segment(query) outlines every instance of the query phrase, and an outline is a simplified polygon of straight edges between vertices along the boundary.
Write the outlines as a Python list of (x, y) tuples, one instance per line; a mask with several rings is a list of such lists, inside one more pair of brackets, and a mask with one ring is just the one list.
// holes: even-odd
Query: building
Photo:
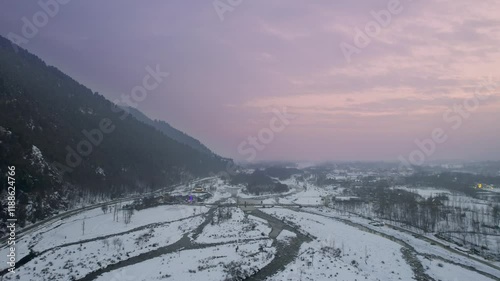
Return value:
[(204, 188), (200, 186), (196, 186), (193, 190), (192, 192), (195, 193), (206, 193), (205, 189)]

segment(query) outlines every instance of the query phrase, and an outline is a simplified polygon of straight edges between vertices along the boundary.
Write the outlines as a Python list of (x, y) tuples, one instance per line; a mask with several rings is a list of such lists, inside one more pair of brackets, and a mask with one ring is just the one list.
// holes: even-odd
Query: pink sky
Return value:
[[(147, 66), (161, 65), (161, 69), (170, 73), (170, 77), (139, 104), (138, 108), (151, 117), (164, 120), (179, 129), (197, 138), (219, 154), (241, 160), (248, 158), (238, 152), (238, 146), (250, 136), (257, 136), (260, 131), (269, 127), (273, 108), (285, 108), (298, 116), (257, 153), (255, 160), (381, 160), (396, 161), (399, 155), (406, 156), (417, 148), (414, 141), (430, 138), (434, 128), (442, 128), (448, 136), (447, 142), (437, 145), (434, 153), (427, 159), (456, 159), (479, 160), (500, 158), (500, 19), (500, 2), (493, 0), (478, 1), (454, 0), (417, 1), (401, 0), (397, 11), (364, 48), (360, 48), (347, 61), (340, 47), (342, 43), (354, 45), (355, 28), (363, 29), (373, 18), (372, 11), (387, 10), (393, 2), (384, 0), (368, 1), (286, 1), (244, 0), (220, 19), (211, 1), (117, 1), (88, 0), (68, 2), (24, 47), (94, 90), (113, 100), (140, 84)], [(29, 18), (41, 8), (34, 2), (4, 2), (0, 3), (0, 34), (6, 36), (10, 32), (20, 33), (24, 16)], [(499, 89), (492, 88), (455, 130), (456, 123), (443, 118), (444, 112), (473, 98), (475, 91), (485, 80)]]

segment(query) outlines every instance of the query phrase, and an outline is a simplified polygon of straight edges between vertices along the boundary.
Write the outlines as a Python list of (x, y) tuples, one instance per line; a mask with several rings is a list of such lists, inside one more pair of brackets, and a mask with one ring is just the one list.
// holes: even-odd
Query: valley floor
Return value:
[[(0, 264), (4, 280), (97, 280), (101, 281), (180, 280), (265, 280), (269, 281), (288, 280), (375, 280), (499, 280), (500, 271), (497, 267), (477, 258), (472, 259), (442, 245), (393, 227), (372, 225), (365, 218), (339, 213), (333, 209), (320, 207), (281, 207), (278, 203), (291, 204), (299, 198), (305, 204), (318, 201), (323, 191), (310, 187), (306, 189), (296, 188), (284, 198), (272, 197), (255, 199), (268, 207), (257, 206), (241, 208), (234, 206), (236, 196), (220, 188), (209, 202), (223, 205), (229, 203), (226, 207), (198, 204), (166, 205), (135, 211), (128, 223), (124, 222), (124, 213), (111, 211), (106, 213), (99, 209), (87, 210), (43, 227), (23, 236), (17, 243), (18, 268), (14, 274), (6, 272), (7, 264)], [(0, 255), (6, 255), (8, 250), (5, 246), (0, 249)]]

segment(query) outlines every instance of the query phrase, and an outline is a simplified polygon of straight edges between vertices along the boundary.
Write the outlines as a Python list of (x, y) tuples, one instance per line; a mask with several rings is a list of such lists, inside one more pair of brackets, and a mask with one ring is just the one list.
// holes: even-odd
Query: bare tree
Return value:
[(82, 237), (85, 233), (85, 221), (86, 217), (85, 217), (82, 222)]
[(367, 264), (368, 256), (369, 258), (367, 246), (365, 244), (365, 250), (364, 248), (365, 256), (365, 264)]
[(115, 249), (119, 250), (121, 249), (123, 244), (121, 239), (119, 238), (114, 238), (112, 242), (114, 247), (115, 247)]
[(119, 204), (115, 203), (113, 217), (113, 221), (117, 221), (118, 223), (118, 216), (119, 214), (118, 209), (118, 205)]
[(104, 247), (105, 245), (108, 251), (109, 249), (109, 243), (108, 239), (104, 239), (103, 241)]
[(497, 238), (496, 240), (497, 248), (497, 252), (500, 253), (500, 238)]
[(329, 207), (330, 202), (330, 198), (327, 194), (327, 196), (324, 196), (323, 199), (323, 203), (325, 207)]
[(123, 209), (123, 214), (124, 222), (127, 226), (131, 221), (131, 218), (134, 212), (135, 211), (131, 208), (126, 208), (128, 209)]

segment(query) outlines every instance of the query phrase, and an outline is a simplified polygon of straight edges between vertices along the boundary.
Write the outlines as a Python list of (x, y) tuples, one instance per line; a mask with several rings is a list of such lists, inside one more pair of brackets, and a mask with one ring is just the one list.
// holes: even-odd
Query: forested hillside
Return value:
[[(42, 60), (22, 49), (16, 53), (7, 39), (0, 37), (0, 172), (5, 175), (9, 166), (16, 166), (17, 213), (20, 224), (26, 218), (32, 221), (43, 218), (60, 209), (67, 208), (69, 203), (85, 194), (114, 197), (133, 191), (140, 191), (167, 186), (193, 176), (203, 176), (223, 170), (228, 160), (211, 153), (203, 153), (168, 137), (162, 133), (130, 116), (126, 116), (101, 95), (90, 90), (54, 67), (46, 65)], [(7, 181), (1, 181), (2, 191), (7, 189)], [(5, 219), (5, 213), (0, 213), (1, 217)]]
[(129, 107), (125, 109), (133, 116), (138, 120), (155, 128), (163, 133), (167, 136), (179, 142), (187, 145), (203, 153), (212, 154), (210, 150), (198, 140), (173, 127), (166, 122), (159, 120), (153, 120), (151, 119), (136, 108)]

